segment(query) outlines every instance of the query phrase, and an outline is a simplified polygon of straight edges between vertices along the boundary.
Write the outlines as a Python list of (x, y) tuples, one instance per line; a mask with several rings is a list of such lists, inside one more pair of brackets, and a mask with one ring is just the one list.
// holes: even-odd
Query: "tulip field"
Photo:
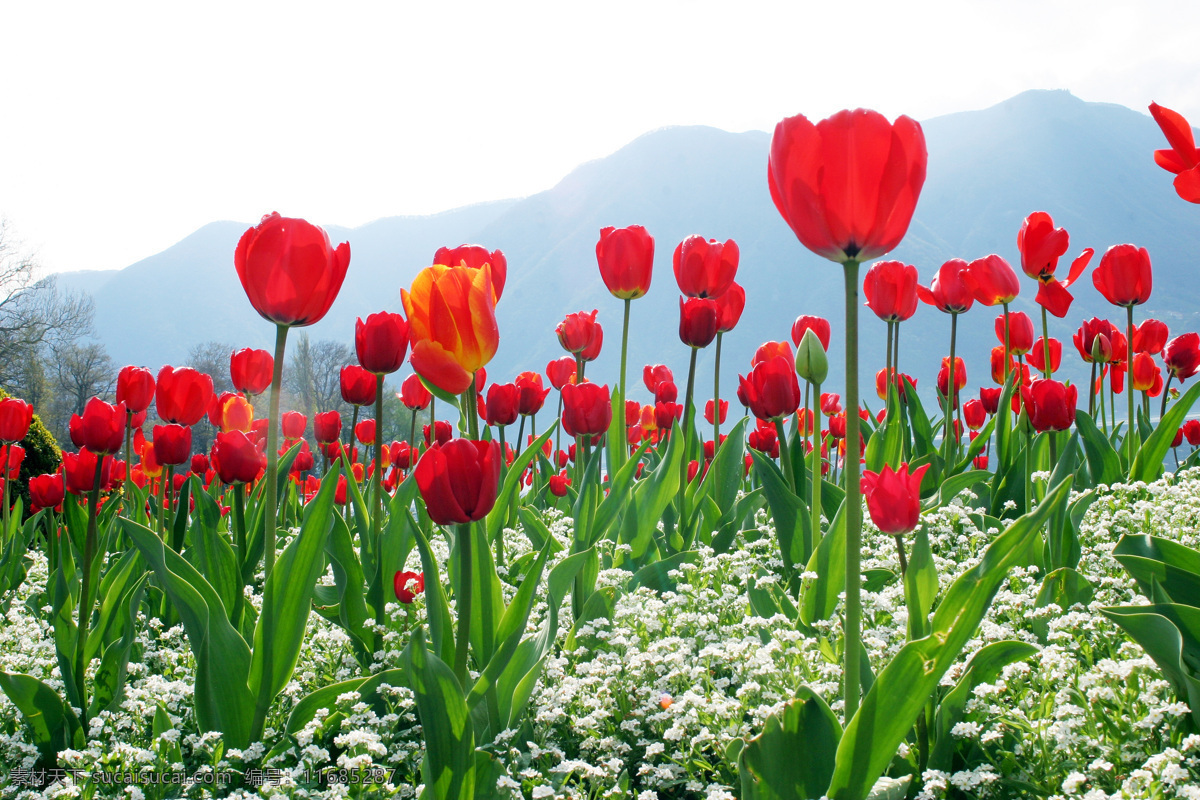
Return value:
[[(924, 185), (928, 156), (920, 125), (859, 108), (814, 123), (799, 115), (778, 123), (770, 147), (767, 190), (801, 244), (844, 270), (845, 316), (825, 319), (802, 307), (753, 353), (723, 353), (740, 371), (736, 387), (696, 383), (696, 356), (736, 327), (744, 307), (737, 243), (689, 236), (673, 249), (680, 343), (691, 354), (688, 374), (626, 361), (629, 322), (652, 285), (655, 239), (640, 225), (600, 230), (596, 266), (623, 314), (619, 374), (592, 374), (604, 337), (595, 310), (568, 314), (554, 331), (565, 353), (540, 372), (488, 376), (486, 368), (506, 340), (495, 319), (510, 267), (502, 252), (477, 245), (442, 248), (401, 294), (404, 313), (372, 313), (354, 326), (356, 362), (341, 369), (341, 392), (354, 414), (284, 410), (280, 391), (290, 330), (317, 323), (330, 309), (352, 264), (351, 247), (304, 220), (269, 214), (242, 236), (231, 259), (251, 304), (277, 331), (274, 352), (241, 348), (229, 356), (234, 392), (215, 394), (212, 377), (187, 366), (124, 367), (112, 398), (93, 397), (73, 419), (57, 471), (31, 475), (23, 458), (42, 425), (22, 398), (0, 398), (4, 501), (0, 528), (0, 798), (394, 797), (430, 800), (946, 798), (1200, 798), (1200, 420), (1200, 336), (1138, 313), (1153, 293), (1151, 253), (1133, 242), (1077, 251), (1049, 213), (1032, 209), (1015, 237), (1014, 268), (1002, 254), (965, 254), (941, 264), (923, 286), (916, 266), (885, 258), (904, 239)], [(1150, 105), (1170, 148), (1154, 152), (1182, 200), (1200, 204), (1200, 151), (1180, 114)], [(947, 339), (936, 387), (916, 387), (898, 347), (900, 326)], [(1080, 320), (1071, 343), (1048, 337), (1048, 315), (1069, 320), (1073, 285), (1088, 279), (1113, 307), (1112, 319)], [(858, 318), (863, 305), (888, 324), (885, 364), (859, 363)], [(996, 314), (992, 352), (964, 352), (956, 339), (959, 314)], [(404, 409), (401, 440), (383, 442), (387, 376)], [(845, 385), (829, 382), (830, 337), (846, 341)], [(1072, 357), (1089, 365), (1089, 384), (1076, 386), (1053, 376)], [(966, 366), (990, 372), (994, 385), (966, 397)], [(1008, 307), (1021, 292), (1035, 292), (1040, 320)], [(192, 446), (194, 425), (219, 430), (207, 452)], [(638, 404), (629, 381), (641, 381), (654, 404)]]

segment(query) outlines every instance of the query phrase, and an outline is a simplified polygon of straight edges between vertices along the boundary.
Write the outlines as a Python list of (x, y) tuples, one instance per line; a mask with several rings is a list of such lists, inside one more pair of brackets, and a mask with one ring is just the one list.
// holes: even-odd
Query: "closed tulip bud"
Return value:
[(642, 225), (634, 225), (624, 228), (604, 227), (596, 246), (596, 254), (601, 276), (610, 293), (620, 299), (638, 299), (648, 292), (651, 283), (654, 252), (654, 240)]
[(679, 333), (681, 341), (688, 346), (695, 348), (707, 347), (716, 336), (718, 308), (714, 300), (695, 297), (685, 299), (680, 297), (680, 318)]
[(987, 414), (992, 415), (997, 414), (1000, 398), (1002, 393), (1002, 389), (980, 388), (980, 400), (983, 407)]
[(582, 384), (568, 384), (562, 389), (563, 411), (563, 429), (570, 436), (598, 435), (607, 432), (612, 417), (611, 400), (608, 386), (586, 382)]
[(32, 422), (33, 412), (33, 406), (18, 398), (5, 398), (0, 401), (0, 441), (14, 443), (23, 440), (27, 434)]
[(542, 407), (551, 388), (545, 388), (540, 374), (532, 371), (526, 371), (517, 375), (514, 382), (518, 391), (518, 397), (517, 406), (519, 414), (525, 416), (536, 414)]
[[(659, 364), (660, 365), (646, 365), (643, 369), (643, 380), (647, 389), (651, 394), (655, 394), (659, 384), (665, 382), (674, 384), (673, 374), (667, 366)], [(669, 398), (673, 401), (675, 397)]]
[(1184, 432), (1181, 426), (1176, 432), (1172, 440), (1171, 447), (1176, 448), (1181, 445), (1184, 437)]
[(794, 366), (796, 373), (807, 381), (816, 384), (824, 383), (828, 375), (828, 360), (824, 344), (815, 330), (809, 328), (805, 332), (797, 348)]
[(385, 312), (379, 312), (369, 315), (365, 321), (360, 318), (356, 319), (355, 332), (355, 351), (360, 365), (369, 372), (379, 375), (395, 373), (402, 365), (409, 346), (408, 324), (400, 314)]
[[(954, 378), (953, 405), (957, 408), (957, 396), (959, 391), (965, 387), (967, 380), (965, 364), (960, 357), (955, 357), (954, 362)], [(949, 384), (950, 376), (950, 357), (944, 357), (937, 379), (938, 391), (942, 397), (946, 397), (950, 392)]]
[[(714, 424), (714, 403), (711, 399), (706, 402), (704, 415), (706, 420), (709, 424)], [(728, 401), (724, 400), (720, 400), (719, 407), (719, 421), (722, 425), (725, 422), (729, 405)]]
[(884, 534), (901, 535), (915, 530), (920, 521), (920, 488), (923, 477), (930, 465), (924, 464), (909, 473), (907, 464), (901, 464), (900, 469), (894, 471), (886, 464), (878, 474), (868, 470), (862, 474), (862, 487), (872, 521)]
[(406, 408), (413, 411), (422, 410), (428, 407), (432, 399), (432, 394), (425, 386), (418, 375), (414, 374), (409, 376), (402, 382), (401, 392), (397, 395)]
[(307, 418), (303, 413), (295, 411), (289, 411), (282, 414), (282, 431), (285, 439), (298, 439), (304, 436), (307, 425)]
[(731, 284), (729, 289), (720, 295), (714, 298), (718, 306), (718, 315), (717, 330), (718, 334), (729, 332), (736, 327), (744, 310), (746, 300), (745, 289), (735, 281)]
[(374, 419), (368, 419), (358, 422), (355, 428), (355, 435), (357, 439), (361, 444), (369, 446), (374, 444), (376, 436), (376, 424)]
[(1182, 382), (1196, 374), (1200, 367), (1200, 336), (1196, 333), (1186, 333), (1173, 339), (1164, 346), (1163, 353), (1163, 359), (1169, 371), (1178, 381)]
[(340, 415), (337, 411), (332, 410), (318, 413), (314, 416), (314, 438), (320, 445), (338, 441), (342, 430), (342, 421)]
[(62, 456), (66, 490), (74, 495), (83, 496), (90, 492), (96, 484), (97, 472), (97, 465), (100, 464), (101, 472), (99, 477), (101, 486), (108, 481), (108, 471), (111, 467), (112, 457), (103, 457), (84, 448), (77, 453), (64, 452)]
[(440, 247), (435, 253), (433, 263), (451, 266), (462, 266), (472, 270), (482, 270), (486, 264), (490, 272), (494, 302), (498, 302), (506, 283), (507, 263), (505, 255), (498, 249), (489, 252), (484, 246), (463, 244), (455, 248)]
[(1010, 303), (1019, 295), (1019, 281), (1012, 267), (999, 255), (992, 254), (970, 262), (966, 273), (963, 277), (964, 282), (973, 293), (977, 301), (984, 305), (991, 306)]
[(156, 384), (155, 402), (159, 417), (165, 422), (187, 426), (194, 425), (206, 416), (213, 394), (213, 382), (211, 377), (189, 367), (176, 369), (170, 366), (164, 366), (159, 372)]
[(807, 330), (813, 330), (824, 350), (828, 351), (831, 333), (830, 323), (825, 319), (817, 316), (803, 315), (797, 318), (791, 329), (792, 343), (799, 347)]
[(916, 289), (919, 298), (927, 304), (933, 306), (946, 313), (963, 313), (969, 310), (975, 301), (974, 295), (964, 278), (968, 271), (968, 263), (962, 259), (953, 258), (944, 263), (935, 275), (928, 289), (918, 285)]
[(563, 497), (567, 495), (568, 488), (571, 484), (571, 480), (568, 476), (566, 471), (565, 470), (549, 477), (549, 490), (555, 497)]
[(21, 465), (25, 456), (25, 449), (18, 445), (9, 445), (4, 448), (7, 461), (5, 476), (8, 480), (13, 481), (18, 480)]
[(1098, 266), (1093, 273), (1093, 282), (1097, 290), (1113, 305), (1128, 307), (1143, 304), (1149, 299), (1152, 288), (1152, 269), (1149, 255), (1146, 249), (1130, 244), (1112, 245), (1104, 254)]
[(233, 387), (238, 391), (248, 396), (260, 395), (270, 387), (273, 375), (274, 361), (272, 355), (267, 350), (244, 348), (232, 352), (230, 360), (230, 374)]
[(311, 470), (315, 465), (314, 459), (306, 441), (302, 441), (300, 447), (292, 463), (291, 471), (298, 474)]
[(507, 384), (494, 384), (488, 389), (486, 401), (486, 420), (488, 425), (509, 425), (517, 421), (519, 408), (520, 391), (514, 382)]
[(372, 405), (375, 401), (378, 377), (373, 373), (357, 365), (350, 364), (341, 368), (340, 375), (340, 387), (342, 399), (346, 402), (356, 406)]
[(603, 340), (603, 330), (599, 323), (595, 323), (594, 329), (592, 338), (588, 346), (582, 351), (578, 353), (578, 357), (585, 362), (590, 362), (597, 359), (601, 351)]
[(247, 230), (240, 239), (234, 255), (235, 268), (252, 306), (265, 319), (283, 326), (307, 326), (315, 323), (325, 316), (341, 288), (350, 260), (350, 244), (342, 243), (334, 250), (324, 230), (301, 219), (289, 219), (274, 213), (263, 217), (259, 225)]
[[(917, 289), (918, 273), (916, 267), (892, 260), (877, 262), (871, 265), (864, 277), (863, 290), (867, 305), (881, 319), (888, 322), (904, 321), (912, 317), (916, 310), (918, 301)], [(829, 334), (828, 323), (826, 323), (823, 343), (828, 347)], [(793, 327), (793, 341), (799, 340)]]
[(1077, 395), (1077, 386), (1066, 386), (1058, 381), (1043, 379), (1033, 379), (1028, 387), (1021, 387), (1022, 406), (1028, 414), (1032, 426), (1037, 432), (1067, 430), (1073, 425), (1075, 418)]
[(1143, 353), (1137, 353), (1134, 358), (1131, 376), (1131, 382), (1134, 390), (1148, 392), (1153, 389), (1157, 381), (1160, 387), (1162, 380), (1161, 371), (1151, 354)]
[[(1027, 359), (1030, 366), (1040, 372), (1044, 372), (1046, 368), (1045, 361), (1046, 343), (1043, 337), (1039, 337), (1033, 344)], [(1051, 360), (1049, 372), (1053, 373), (1058, 371), (1061, 362), (1062, 342), (1052, 337), (1048, 340)]]
[(188, 462), (191, 454), (192, 432), (190, 427), (172, 424), (164, 426), (155, 426), (153, 430), (153, 447), (156, 460), (162, 465), (175, 466)]
[(563, 348), (568, 352), (576, 354), (581, 353), (590, 346), (595, 335), (597, 325), (596, 318), (599, 310), (595, 309), (591, 312), (576, 312), (568, 315), (556, 326), (555, 331)]
[(982, 402), (977, 399), (972, 399), (963, 404), (963, 418), (968, 428), (973, 431), (979, 430), (986, 422), (987, 412)]
[(55, 509), (62, 504), (65, 494), (65, 487), (64, 478), (61, 472), (50, 474), (45, 474), (33, 477), (29, 481), (29, 489), (31, 504), (31, 511), (35, 513), (39, 510), (47, 508)]
[(1185, 437), (1191, 447), (1200, 446), (1200, 420), (1186, 420), (1182, 427)]
[(574, 358), (567, 356), (547, 363), (546, 372), (547, 376), (553, 388), (560, 391), (566, 384), (575, 382), (577, 375), (577, 366)]
[(146, 410), (154, 399), (155, 393), (155, 382), (152, 373), (147, 368), (130, 365), (122, 368), (118, 375), (116, 390), (116, 402), (125, 402), (127, 410), (137, 413)]
[(1167, 325), (1156, 319), (1146, 319), (1142, 324), (1134, 327), (1133, 346), (1134, 352), (1157, 354), (1161, 352), (1167, 341), (1169, 333)]
[(112, 454), (120, 449), (124, 440), (126, 409), (123, 404), (111, 405), (94, 396), (86, 404), (83, 415), (72, 415), (69, 424), (69, 429), (72, 441), (80, 448), (86, 448), (94, 454)]
[(421, 458), (414, 471), (418, 487), (430, 517), (436, 524), (445, 525), (466, 523), (484, 518), (494, 505), (498, 489), (501, 465), (499, 449), (497, 443), (457, 439), (444, 444), (431, 447)]
[(202, 453), (193, 455), (190, 462), (190, 471), (195, 474), (203, 477), (210, 467), (209, 458)]
[[(1034, 326), (1029, 316), (1023, 312), (1018, 311), (1008, 314), (1008, 333), (1009, 353), (1013, 355), (1023, 355), (1030, 352), (1033, 346), (1034, 336)], [(1002, 346), (1005, 340), (1005, 314), (997, 315), (995, 323), (995, 333)]]
[(693, 234), (684, 240), (676, 247), (673, 256), (673, 269), (681, 293), (690, 298), (714, 298), (726, 292), (734, 281), (739, 263), (739, 248), (732, 239), (722, 243)]
[(829, 417), (829, 435), (836, 439), (844, 439), (846, 435), (846, 417), (844, 412)]
[(424, 578), (423, 573), (408, 571), (396, 571), (394, 578), (394, 592), (398, 601), (407, 605), (412, 604), (418, 595), (424, 593)]
[(217, 434), (211, 451), (210, 460), (213, 468), (224, 484), (252, 483), (266, 467), (266, 456), (246, 434), (240, 431), (230, 431)]

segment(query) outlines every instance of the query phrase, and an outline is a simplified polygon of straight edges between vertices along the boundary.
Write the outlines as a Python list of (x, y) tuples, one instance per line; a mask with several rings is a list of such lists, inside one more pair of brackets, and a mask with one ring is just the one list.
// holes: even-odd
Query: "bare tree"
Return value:
[(290, 396), (292, 404), (311, 418), (315, 413), (328, 410), (348, 411), (348, 406), (341, 400), (340, 383), (340, 368), (353, 361), (353, 354), (349, 346), (340, 342), (325, 339), (311, 344), (307, 334), (303, 333), (297, 339), (284, 373), (284, 387)]
[(186, 365), (211, 376), (214, 384), (214, 390), (217, 394), (234, 391), (230, 375), (230, 357), (235, 348), (222, 342), (214, 341), (207, 341), (192, 346), (188, 352)]
[(43, 416), (45, 422), (47, 417), (51, 431), (59, 441), (66, 441), (68, 434), (68, 423), (72, 414), (82, 414), (87, 401), (94, 396), (111, 401), (115, 387), (116, 366), (100, 342), (73, 342), (65, 343), (51, 349), (51, 357), (48, 361), (51, 372), (53, 399)]

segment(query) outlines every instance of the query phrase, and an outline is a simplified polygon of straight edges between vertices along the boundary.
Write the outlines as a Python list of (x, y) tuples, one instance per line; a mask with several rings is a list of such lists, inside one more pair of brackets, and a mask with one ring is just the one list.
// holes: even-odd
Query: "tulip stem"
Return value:
[(1096, 374), (1097, 368), (1096, 362), (1093, 358), (1091, 366), (1091, 373), (1089, 385), (1089, 405), (1088, 410), (1089, 416), (1094, 417), (1095, 413), (1094, 407)]
[(951, 329), (950, 350), (947, 389), (945, 397), (943, 446), (948, 467), (956, 454), (956, 443), (952, 436), (952, 423), (957, 397), (957, 391), (955, 371), (956, 361), (956, 351), (957, 313), (951, 312), (952, 325)]
[(11, 458), (11, 444), (6, 444), (3, 449), (4, 466), (3, 485), (2, 493), (3, 511), (2, 521), (3, 527), (3, 531), (0, 535), (0, 542), (6, 546), (9, 540), (10, 532), (10, 488), (11, 478), (9, 465)]
[(887, 320), (887, 331), (885, 365), (885, 379), (883, 383), (883, 390), (885, 406), (885, 420), (890, 421), (892, 416), (891, 397), (891, 388), (894, 377), (893, 354), (895, 321)]
[(459, 561), (459, 596), (456, 600), (456, 609), (458, 617), (458, 627), (456, 633), (454, 672), (465, 692), (468, 685), (468, 653), (470, 641), (469, 631), (472, 611), (472, 575), (471, 532), (469, 522), (456, 525), (456, 548)]
[(629, 330), (631, 299), (627, 297), (624, 301), (624, 310), (620, 368), (620, 401), (615, 412), (618, 422), (617, 428), (622, 433), (623, 441), (614, 444), (612, 451), (615, 455), (613, 467), (618, 470), (625, 462), (628, 456), (627, 438), (625, 434), (627, 423), (625, 411), (627, 364), (627, 347)]
[(97, 517), (105, 454), (96, 453), (96, 468), (93, 484), (88, 496), (88, 517), (83, 558), (75, 653), (75, 681), (81, 716), (83, 724), (86, 730), (88, 713), (85, 651), (90, 625), (93, 603), (94, 588), (92, 584), (98, 539), (98, 526)]
[(795, 477), (792, 461), (790, 455), (787, 435), (781, 418), (776, 417), (772, 420), (776, 431), (780, 449), (780, 456), (786, 481), (793, 494), (797, 493)]
[(693, 403), (695, 370), (698, 352), (698, 348), (691, 346), (691, 352), (687, 385), (686, 390), (684, 414), (683, 449), (681, 461), (681, 471), (678, 494), (679, 528), (683, 528), (687, 522), (684, 508), (688, 469), (690, 461), (691, 434), (693, 426)]
[(269, 579), (275, 562), (278, 489), (277, 484), (278, 462), (278, 437), (279, 415), (282, 375), (288, 326), (278, 324), (275, 348), (268, 421), (267, 446), (265, 530), (265, 553), (264, 580)]
[(375, 574), (370, 591), (372, 604), (374, 606), (377, 635), (382, 636), (386, 622), (385, 609), (384, 569), (381, 542), (381, 527), (383, 511), (382, 494), (382, 478), (383, 464), (381, 454), (381, 445), (383, 438), (383, 395), (384, 375), (376, 373), (375, 414), (375, 463), (372, 472), (373, 506), (371, 517), (371, 546), (375, 564)]
[(415, 461), (415, 454), (414, 450), (418, 447), (415, 438), (416, 423), (417, 409), (413, 408), (410, 412), (410, 429), (409, 444), (410, 448), (409, 465), (411, 469)]
[(1168, 370), (1166, 381), (1164, 383), (1162, 391), (1162, 398), (1160, 410), (1160, 422), (1165, 413), (1169, 392), (1168, 392), (1173, 373)]
[(858, 260), (849, 259), (844, 264), (846, 343), (845, 355), (846, 431), (845, 483), (846, 487), (846, 572), (845, 639), (843, 672), (844, 686), (844, 717), (847, 723), (855, 716), (859, 705), (861, 645), (861, 580), (860, 576), (862, 503), (860, 487), (860, 434), (858, 368)]
[(131, 483), (131, 440), (133, 412), (127, 409), (126, 414), (126, 428), (125, 435), (124, 450), (126, 473), (126, 484)]
[(1126, 436), (1128, 443), (1128, 463), (1131, 470), (1135, 456), (1135, 444), (1134, 437), (1136, 433), (1136, 425), (1134, 416), (1133, 377), (1133, 362), (1134, 358), (1133, 345), (1133, 305), (1127, 307), (1127, 360), (1126, 364), (1127, 378), (1125, 390), (1127, 394), (1128, 408), (1128, 428)]
[(562, 393), (560, 389), (557, 412), (557, 419), (559, 423), (555, 429), (555, 448), (551, 458), (553, 472), (557, 472), (558, 468), (558, 460), (561, 449), (561, 439), (563, 404)]
[(811, 488), (811, 525), (809, 535), (809, 540), (805, 542), (805, 552), (809, 557), (815, 544), (821, 540), (822, 467), (820, 440), (820, 384), (816, 382), (813, 386), (812, 401), (812, 419)]
[(243, 578), (243, 571), (248, 557), (245, 532), (245, 485), (240, 483), (234, 483), (231, 488), (233, 493), (234, 507), (234, 532), (238, 569), (238, 581), (239, 589), (246, 584)]
[(1007, 384), (1009, 376), (1010, 342), (1010, 324), (1009, 307), (1008, 303), (1003, 303), (1004, 315), (1004, 340), (1003, 363), (1003, 369), (1005, 384)]
[(715, 351), (714, 380), (713, 413), (714, 435), (714, 456), (720, 445), (720, 423), (721, 419), (720, 410), (720, 370), (721, 348), (723, 332), (716, 333)]
[[(505, 438), (505, 425), (499, 425), (500, 460), (501, 472), (501, 476), (500, 481), (502, 486), (508, 469), (507, 462), (507, 448)], [(505, 565), (505, 555), (503, 529), (505, 523), (500, 525), (497, 534), (495, 543), (496, 565), (501, 567)]]
[[(183, 548), (183, 537), (186, 530), (181, 531), (177, 537), (173, 528), (174, 519), (172, 514), (174, 510), (173, 506), (176, 500), (174, 492), (174, 465), (167, 465), (166, 470), (166, 481), (164, 489), (166, 496), (166, 525), (172, 526), (170, 542), (172, 547), (177, 553), (181, 553)], [(164, 529), (164, 538), (168, 532)]]
[(1043, 336), (1043, 355), (1044, 359), (1043, 372), (1046, 379), (1050, 379), (1052, 374), (1051, 352), (1048, 334), (1048, 323), (1046, 306), (1041, 306), (1041, 312)]

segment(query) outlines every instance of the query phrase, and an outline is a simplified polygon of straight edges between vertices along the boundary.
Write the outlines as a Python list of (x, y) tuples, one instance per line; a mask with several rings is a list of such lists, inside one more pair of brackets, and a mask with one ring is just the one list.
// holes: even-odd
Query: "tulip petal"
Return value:
[(1173, 183), (1176, 191), (1181, 198), (1192, 203), (1200, 203), (1200, 166), (1181, 172), (1177, 175)]
[(1063, 283), (1063, 287), (1068, 287), (1074, 283), (1082, 274), (1090, 262), (1094, 254), (1094, 248), (1085, 248), (1081, 255), (1074, 259), (1070, 267), (1067, 278)]
[(428, 382), (451, 395), (458, 395), (466, 391), (473, 383), (473, 375), (460, 365), (453, 355), (438, 343), (429, 339), (422, 339), (413, 346), (410, 362), (415, 370)]
[(1059, 281), (1053, 280), (1041, 283), (1035, 301), (1053, 315), (1059, 318), (1064, 318), (1068, 312), (1074, 298)]
[(1181, 158), (1187, 169), (1197, 166), (1195, 153), (1196, 149), (1192, 130), (1186, 119), (1176, 111), (1160, 106), (1156, 103), (1151, 103), (1149, 107), (1151, 114), (1177, 155)]

